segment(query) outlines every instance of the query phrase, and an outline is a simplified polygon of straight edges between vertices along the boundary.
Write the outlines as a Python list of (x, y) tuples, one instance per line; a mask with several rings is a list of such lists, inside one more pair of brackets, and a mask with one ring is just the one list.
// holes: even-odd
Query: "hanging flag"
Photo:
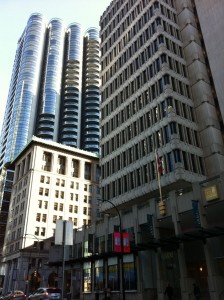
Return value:
[(114, 237), (114, 252), (121, 252), (121, 236), (120, 232), (115, 232), (113, 233)]
[(157, 150), (155, 152), (156, 158), (157, 172), (157, 174), (162, 175), (163, 173), (163, 168), (162, 163), (159, 157)]
[(126, 253), (130, 253), (130, 234), (128, 232), (124, 232), (123, 234), (122, 232), (123, 247), (123, 252)]

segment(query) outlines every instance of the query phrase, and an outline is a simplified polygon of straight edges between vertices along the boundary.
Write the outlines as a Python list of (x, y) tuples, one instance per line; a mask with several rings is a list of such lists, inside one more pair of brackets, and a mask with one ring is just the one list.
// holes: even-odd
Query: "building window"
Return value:
[(105, 276), (104, 271), (104, 267), (103, 260), (99, 260), (95, 261), (95, 277), (94, 275), (95, 281), (94, 286), (98, 288), (98, 290), (103, 290), (105, 286), (104, 285), (104, 280)]
[(41, 175), (40, 180), (41, 183), (44, 183), (45, 176)]
[(69, 205), (69, 212), (72, 213), (73, 211), (73, 205)]
[(135, 266), (134, 257), (131, 253), (130, 255), (125, 255), (123, 258), (123, 264), (125, 283), (125, 289), (128, 290), (136, 290), (137, 288), (136, 268)]
[(44, 209), (47, 209), (48, 207), (48, 202), (46, 201), (44, 201)]
[(54, 203), (54, 210), (56, 210), (57, 212), (58, 208), (58, 203)]
[(43, 154), (42, 163), (42, 170), (49, 171), (51, 170), (51, 160), (52, 154), (48, 152), (44, 152)]
[(38, 236), (39, 236), (40, 228), (39, 227), (35, 227), (35, 233), (34, 234)]
[(63, 156), (59, 155), (58, 157), (58, 161), (57, 172), (59, 174), (65, 175), (65, 166), (66, 158)]
[(47, 214), (43, 214), (42, 217), (42, 222), (46, 222), (47, 220)]
[(45, 196), (49, 196), (49, 189), (45, 189)]
[(72, 169), (71, 176), (73, 177), (77, 177), (78, 179), (79, 175), (79, 160), (73, 159), (72, 160)]
[(39, 195), (43, 195), (43, 188), (39, 188)]
[(113, 257), (108, 259), (108, 286), (110, 286), (112, 290), (113, 290), (117, 291), (120, 290), (120, 279), (119, 274), (118, 261), (117, 257)]
[(91, 163), (87, 163), (86, 161), (85, 166), (85, 170), (84, 177), (86, 180), (90, 180), (91, 178)]
[(41, 215), (42, 214), (38, 213), (36, 215), (36, 221), (39, 222), (40, 222), (40, 219)]
[(53, 215), (53, 223), (56, 223), (57, 217), (56, 215)]
[(92, 287), (91, 272), (91, 262), (84, 262), (83, 267), (83, 291), (86, 292), (91, 292)]
[(38, 207), (41, 208), (42, 208), (42, 200), (38, 200)]
[(41, 236), (45, 236), (45, 231), (47, 230), (43, 227), (42, 226), (40, 234)]

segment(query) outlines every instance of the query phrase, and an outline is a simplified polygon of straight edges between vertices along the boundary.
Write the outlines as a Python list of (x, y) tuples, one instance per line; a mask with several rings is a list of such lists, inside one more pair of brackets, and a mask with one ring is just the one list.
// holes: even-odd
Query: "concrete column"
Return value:
[[(177, 250), (178, 260), (179, 262), (180, 280), (181, 295), (183, 300), (187, 300), (190, 299), (190, 295), (188, 291), (189, 291), (191, 287), (189, 286), (193, 283), (191, 279), (187, 277), (187, 270), (185, 257), (184, 250), (184, 246), (183, 242), (181, 242)], [(169, 196), (171, 207), (172, 220), (174, 225), (175, 232), (175, 236), (181, 234), (182, 230), (181, 229), (179, 217), (178, 212), (177, 202), (176, 193), (175, 191), (170, 191)]]
[(219, 296), (223, 290), (224, 282), (224, 278), (218, 274), (215, 262), (213, 257), (211, 253), (211, 245), (212, 241), (209, 239), (207, 239), (205, 244), (204, 245), (204, 249), (206, 261), (208, 276), (208, 283), (210, 298), (213, 300), (219, 300), (220, 298)]
[[(204, 250), (205, 256), (208, 275), (208, 285), (210, 296), (212, 300), (216, 300), (220, 299), (219, 296), (223, 290), (224, 283), (224, 279), (223, 277), (219, 275), (214, 257), (213, 258), (211, 250), (212, 248), (212, 240), (210, 239), (205, 239), (204, 246)], [(203, 200), (201, 196), (202, 191), (201, 190), (201, 186), (198, 184), (194, 184), (193, 186), (194, 196), (195, 194), (195, 199), (199, 199), (199, 208), (201, 224), (202, 228), (206, 228), (208, 227), (206, 214), (205, 209), (203, 205)]]
[(80, 179), (84, 179), (85, 167), (85, 161), (84, 160), (80, 160), (79, 171), (79, 177)]
[(66, 175), (70, 177), (71, 175), (71, 170), (72, 162), (72, 158), (71, 157), (67, 157), (66, 160)]
[(57, 172), (57, 168), (58, 158), (58, 154), (56, 153), (52, 153), (52, 157), (51, 168), (51, 172), (56, 174)]

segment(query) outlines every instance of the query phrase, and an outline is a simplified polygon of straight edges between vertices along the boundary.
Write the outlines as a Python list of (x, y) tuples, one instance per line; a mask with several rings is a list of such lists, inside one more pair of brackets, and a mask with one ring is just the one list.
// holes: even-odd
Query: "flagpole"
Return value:
[(157, 175), (157, 179), (158, 183), (159, 191), (160, 198), (159, 205), (160, 214), (164, 216), (166, 214), (165, 203), (162, 197), (162, 189), (161, 185), (160, 174), (161, 166), (159, 166), (159, 158), (158, 153), (156, 148), (155, 151), (156, 163)]

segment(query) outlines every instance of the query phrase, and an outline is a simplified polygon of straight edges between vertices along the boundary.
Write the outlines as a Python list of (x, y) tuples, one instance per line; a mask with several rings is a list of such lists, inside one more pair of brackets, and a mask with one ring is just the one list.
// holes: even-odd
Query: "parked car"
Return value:
[[(31, 300), (35, 293), (36, 292), (33, 292), (28, 295), (26, 296), (28, 296), (27, 299), (30, 300)], [(0, 298), (0, 300), (1, 300), (1, 299)]]
[(61, 289), (53, 287), (51, 288), (47, 288), (41, 287), (39, 288), (38, 288), (36, 292), (32, 295), (31, 294), (30, 300), (43, 300), (47, 299), (54, 300), (61, 300), (62, 296)]
[(20, 290), (17, 290), (13, 291), (7, 292), (5, 295), (4, 294), (2, 300), (22, 300), (26, 299), (26, 296), (24, 292)]

